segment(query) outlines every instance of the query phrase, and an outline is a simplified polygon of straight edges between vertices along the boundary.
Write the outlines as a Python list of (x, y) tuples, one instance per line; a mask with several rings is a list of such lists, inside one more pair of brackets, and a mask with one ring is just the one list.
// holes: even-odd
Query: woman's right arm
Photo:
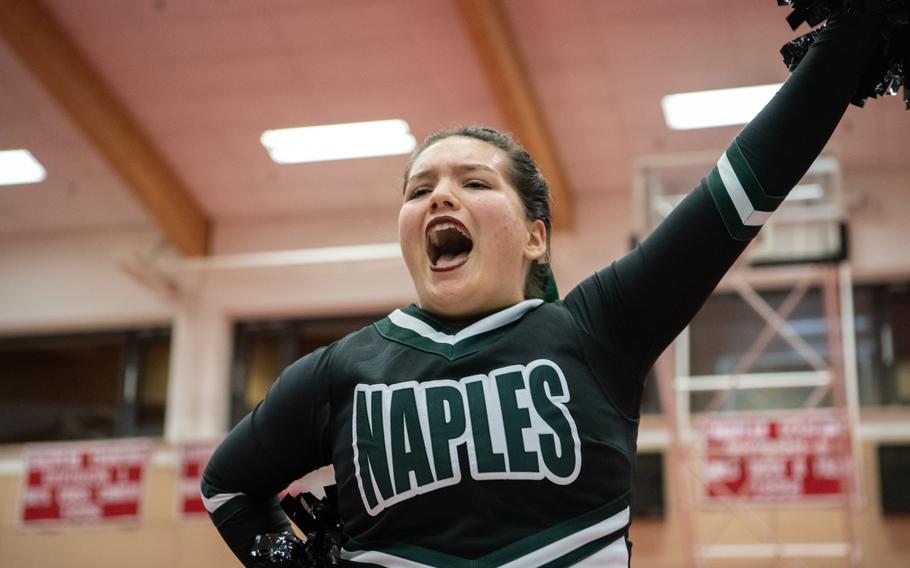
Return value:
[(329, 424), (328, 370), (331, 348), (317, 350), (288, 367), (271, 387), (265, 399), (232, 430), (216, 450), (204, 471), (201, 486), (204, 503), (212, 521), (232, 551), (245, 566), (255, 566), (254, 559), (249, 556), (258, 534), (291, 532), (290, 524), (279, 504), (277, 495), (293, 481), (312, 471), (330, 463), (331, 454)]

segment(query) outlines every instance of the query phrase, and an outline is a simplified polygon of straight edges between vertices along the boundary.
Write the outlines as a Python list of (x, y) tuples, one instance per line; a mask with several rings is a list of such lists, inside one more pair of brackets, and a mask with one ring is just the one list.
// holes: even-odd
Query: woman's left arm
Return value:
[(565, 304), (578, 315), (591, 333), (621, 353), (641, 381), (659, 355), (693, 317), (738, 256), (822, 150), (856, 92), (865, 66), (880, 37), (881, 22), (873, 17), (855, 16), (833, 19), (817, 39), (802, 62), (767, 106), (744, 128), (700, 185), (632, 252), (582, 283), (566, 297)]

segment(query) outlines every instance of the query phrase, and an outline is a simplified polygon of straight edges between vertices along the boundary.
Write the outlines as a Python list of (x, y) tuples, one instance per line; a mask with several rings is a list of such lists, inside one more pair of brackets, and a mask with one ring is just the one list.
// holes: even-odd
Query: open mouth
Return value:
[(473, 242), (465, 226), (453, 218), (438, 218), (430, 223), (426, 230), (427, 240), (427, 252), (430, 262), (432, 271), (445, 271), (452, 270), (464, 264), (467, 260), (473, 248)]

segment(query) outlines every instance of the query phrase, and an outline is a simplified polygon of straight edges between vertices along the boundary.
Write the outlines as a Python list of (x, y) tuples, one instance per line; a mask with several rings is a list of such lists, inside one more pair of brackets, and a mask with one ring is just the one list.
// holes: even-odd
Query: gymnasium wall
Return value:
[[(181, 521), (177, 515), (177, 456), (174, 448), (162, 443), (156, 447), (145, 492), (145, 504), (141, 522), (134, 527), (71, 529), (52, 531), (24, 530), (18, 527), (18, 493), (22, 482), (21, 470), (14, 464), (21, 449), (18, 445), (0, 448), (0, 565), (21, 568), (45, 568), (51, 566), (66, 566), (72, 568), (161, 568), (187, 568), (239, 566), (206, 519)], [(697, 529), (705, 534), (718, 534), (713, 543), (753, 542), (767, 531), (780, 532), (780, 538), (792, 542), (829, 542), (844, 537), (844, 514), (836, 509), (797, 508), (787, 510), (758, 510), (734, 516), (723, 513), (703, 513), (698, 516)], [(875, 441), (867, 440), (862, 447), (864, 502), (858, 516), (853, 519), (859, 541), (863, 548), (863, 566), (879, 568), (903, 568), (910, 557), (910, 517), (883, 518), (878, 504)], [(634, 521), (631, 534), (635, 567), (680, 568), (685, 567), (683, 527), (675, 509), (675, 487), (668, 476), (666, 490), (668, 509), (665, 519), (640, 519)], [(754, 568), (770, 566), (769, 559), (748, 561), (712, 561), (709, 566)], [(839, 564), (829, 559), (790, 561), (793, 566), (825, 568)], [(718, 522), (725, 528), (718, 532)]]
[[(160, 246), (160, 236), (152, 229), (123, 230), (92, 233), (0, 239), (0, 335), (10, 336), (66, 330), (81, 331), (166, 323), (172, 325), (171, 370), (164, 440), (158, 440), (146, 494), (146, 509), (139, 527), (106, 530), (92, 529), (51, 532), (24, 531), (17, 527), (18, 497), (21, 480), (20, 446), (0, 446), (0, 565), (22, 568), (65, 565), (76, 568), (171, 566), (175, 567), (228, 566), (230, 556), (208, 523), (176, 520), (174, 497), (177, 474), (174, 444), (184, 440), (222, 435), (226, 426), (232, 323), (247, 317), (296, 317), (385, 311), (413, 300), (413, 288), (400, 259), (286, 269), (184, 276), (176, 279), (180, 292), (176, 298), (150, 288), (122, 269), (122, 262), (137, 255), (153, 254)], [(852, 267), (856, 280), (910, 279), (910, 170), (846, 176), (846, 189), (852, 196)], [(214, 229), (214, 255), (396, 240), (396, 211), (330, 212), (313, 219), (271, 219), (260, 222), (222, 222)], [(554, 267), (563, 291), (627, 249), (632, 216), (627, 192), (614, 192), (599, 196), (578, 196), (575, 231), (554, 236)], [(903, 567), (910, 556), (910, 519), (883, 519), (878, 510), (874, 452), (876, 441), (870, 437), (863, 445), (865, 507), (856, 523), (867, 556), (863, 566)], [(675, 488), (668, 486), (669, 514), (663, 521), (639, 521), (633, 529), (636, 566), (682, 566), (682, 532), (672, 504)], [(796, 538), (818, 538), (841, 529), (836, 515), (804, 511), (771, 514), (764, 520)], [(910, 424), (910, 414), (899, 410), (885, 417), (886, 423)], [(736, 565), (766, 567), (766, 561)], [(822, 562), (805, 566), (829, 566)]]

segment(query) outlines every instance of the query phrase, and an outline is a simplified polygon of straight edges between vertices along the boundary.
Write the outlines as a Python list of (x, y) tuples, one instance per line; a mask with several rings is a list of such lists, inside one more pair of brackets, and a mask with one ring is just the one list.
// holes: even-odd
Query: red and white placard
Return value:
[(27, 446), (24, 452), (25, 472), (20, 500), (20, 521), (23, 526), (83, 526), (110, 522), (127, 523), (138, 522), (140, 515), (151, 445), (144, 441), (115, 442)]
[(780, 503), (842, 499), (847, 493), (852, 464), (848, 423), (842, 414), (832, 412), (811, 412), (760, 416), (709, 418), (703, 422), (704, 445), (703, 474), (706, 501), (741, 500), (753, 502)]
[(200, 492), (200, 485), (202, 474), (210, 458), (219, 443), (216, 439), (215, 441), (205, 441), (189, 442), (180, 446), (180, 469), (178, 503), (178, 514), (185, 518), (197, 518), (206, 515)]

